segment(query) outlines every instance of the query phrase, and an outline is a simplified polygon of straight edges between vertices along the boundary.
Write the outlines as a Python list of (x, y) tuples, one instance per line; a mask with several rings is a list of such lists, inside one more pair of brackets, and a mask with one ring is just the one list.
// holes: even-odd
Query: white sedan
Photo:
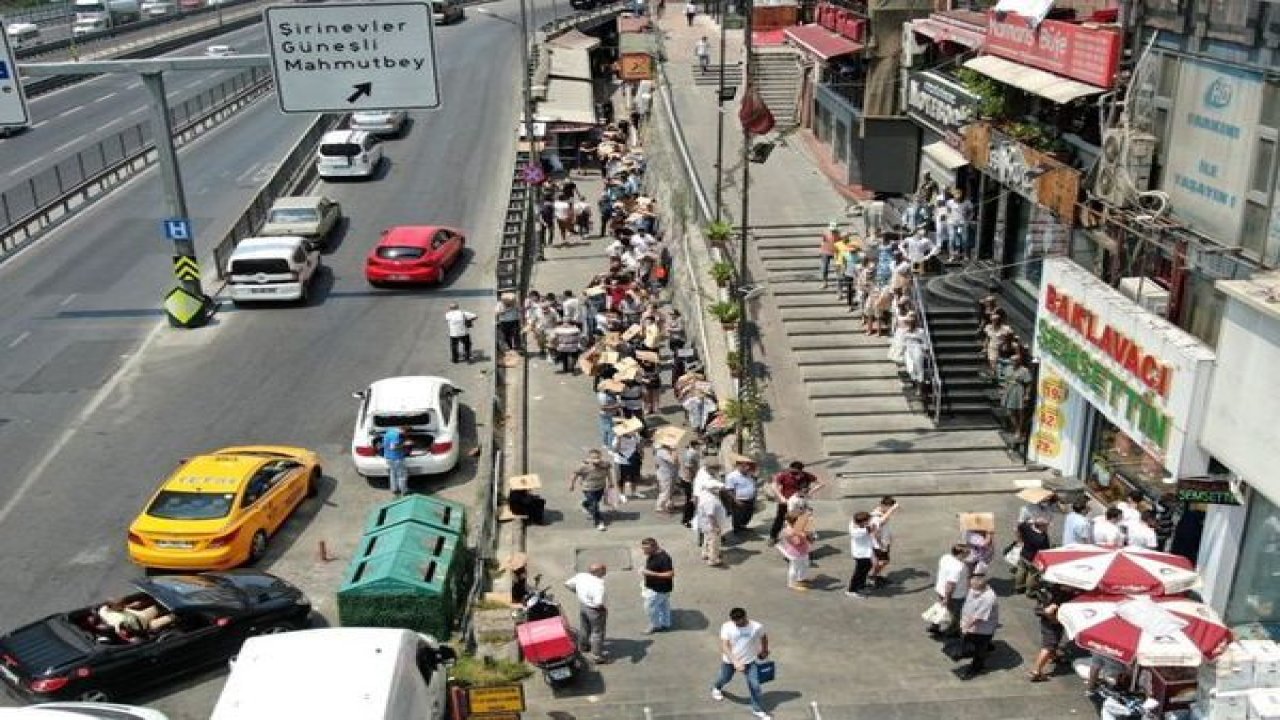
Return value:
[(383, 379), (372, 383), (367, 389), (354, 393), (360, 404), (354, 430), (351, 449), (352, 459), (358, 473), (366, 477), (387, 477), (389, 468), (381, 453), (383, 435), (391, 427), (404, 427), (410, 445), (406, 464), (410, 475), (429, 475), (446, 473), (456, 466), (460, 457), (459, 396), (463, 391), (445, 378), (433, 376), (404, 376)]

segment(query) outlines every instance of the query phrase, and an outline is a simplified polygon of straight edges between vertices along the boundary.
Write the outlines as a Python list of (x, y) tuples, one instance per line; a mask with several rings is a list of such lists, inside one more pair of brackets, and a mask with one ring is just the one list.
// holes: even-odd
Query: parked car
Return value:
[(278, 301), (307, 303), (311, 282), (321, 267), (320, 251), (309, 239), (299, 236), (250, 237), (237, 245), (227, 263), (227, 292), (234, 305), (250, 302)]
[(322, 473), (319, 457), (312, 451), (288, 446), (248, 446), (226, 448), (186, 460), (167, 478), (128, 529), (127, 547), (130, 560), (144, 567), (171, 569), (228, 569), (259, 560), (266, 551), (269, 539), (305, 499), (315, 495)]
[(238, 54), (233, 46), (222, 44), (208, 46), (205, 51), (205, 55), (211, 57), (229, 57)]
[(5, 26), (5, 32), (13, 49), (19, 49), (38, 44), (40, 40), (40, 31), (37, 24), (28, 22), (14, 22)]
[(382, 436), (390, 427), (405, 427), (410, 448), (406, 463), (410, 475), (442, 474), (455, 468), (460, 455), (459, 396), (463, 391), (446, 378), (432, 376), (404, 376), (381, 379), (354, 395), (360, 402), (351, 447), (352, 459), (358, 473), (366, 477), (384, 477), (388, 475), (387, 463), (381, 455)]
[(397, 283), (439, 283), (462, 256), (466, 243), (466, 236), (456, 229), (433, 226), (395, 226), (385, 231), (377, 245), (373, 247), (366, 258), (365, 273), (368, 282), (375, 286)]
[(172, 0), (144, 0), (139, 7), (143, 17), (150, 18), (162, 17), (177, 14), (177, 4)]
[(54, 702), (18, 708), (0, 709), (0, 720), (168, 720), (168, 716), (157, 710), (143, 707), (110, 703), (88, 702)]
[(244, 644), (213, 711), (211, 720), (240, 720), (340, 718), (346, 720), (442, 720), (446, 719), (447, 665), (457, 656), (451, 647), (443, 646), (431, 636), (397, 628), (342, 627), (313, 629), (299, 632), (251, 638)]
[(258, 232), (259, 236), (297, 236), (305, 238), (310, 247), (319, 249), (325, 247), (328, 238), (343, 217), (340, 203), (322, 195), (310, 195), (278, 198), (271, 206), (264, 224)]
[(329, 131), (323, 136), (317, 151), (317, 170), (320, 177), (326, 179), (348, 177), (372, 178), (383, 159), (383, 150), (381, 145), (373, 134), (364, 131), (346, 130)]
[(465, 17), (465, 11), (460, 0), (432, 0), (431, 4), (432, 8), (432, 15), (434, 24), (439, 25), (462, 21)]
[(377, 110), (373, 111), (359, 111), (352, 113), (349, 125), (350, 130), (365, 131), (378, 136), (399, 136), (403, 134), (406, 128), (407, 112), (402, 110)]
[(103, 603), (51, 615), (0, 636), (0, 679), (12, 693), (30, 701), (69, 699), (100, 702), (119, 697), (127, 697), (207, 667), (219, 665), (236, 654), (249, 636), (301, 629), (307, 625), (312, 607), (303, 592), (278, 577), (261, 572), (238, 571), (192, 575), (156, 576), (134, 581), (135, 592), (120, 599), (130, 605), (153, 607), (174, 619), (166, 628), (127, 639), (102, 620), (99, 611)]

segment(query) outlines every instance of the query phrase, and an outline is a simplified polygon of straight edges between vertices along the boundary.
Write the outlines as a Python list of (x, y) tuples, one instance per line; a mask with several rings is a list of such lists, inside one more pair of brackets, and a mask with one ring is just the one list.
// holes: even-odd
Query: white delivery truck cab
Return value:
[(210, 720), (280, 720), (291, 717), (301, 720), (444, 720), (446, 716), (447, 664), (455, 658), (452, 649), (441, 645), (432, 637), (405, 629), (383, 628), (324, 628), (252, 637), (242, 646)]

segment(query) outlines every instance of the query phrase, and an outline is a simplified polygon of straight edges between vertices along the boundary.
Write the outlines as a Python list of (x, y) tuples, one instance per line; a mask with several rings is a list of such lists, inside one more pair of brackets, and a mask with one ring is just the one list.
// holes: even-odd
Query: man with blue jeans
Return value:
[(720, 672), (711, 690), (711, 697), (718, 702), (724, 699), (722, 689), (732, 678), (736, 672), (742, 672), (747, 682), (753, 715), (762, 720), (771, 720), (771, 716), (762, 708), (762, 694), (758, 670), (758, 661), (765, 660), (769, 655), (769, 640), (762, 624), (749, 619), (744, 608), (733, 608), (729, 614), (729, 621), (723, 624), (720, 631), (720, 642), (722, 657)]
[(403, 428), (393, 427), (384, 432), (382, 443), (382, 455), (388, 467), (389, 486), (394, 495), (408, 494), (408, 472), (406, 462), (408, 451), (408, 441)]
[(670, 629), (671, 625), (670, 597), (674, 584), (674, 565), (668, 553), (659, 546), (655, 538), (649, 537), (641, 541), (641, 548), (645, 558), (645, 564), (641, 571), (643, 578), (643, 586), (642, 594), (649, 625), (643, 634), (650, 634)]

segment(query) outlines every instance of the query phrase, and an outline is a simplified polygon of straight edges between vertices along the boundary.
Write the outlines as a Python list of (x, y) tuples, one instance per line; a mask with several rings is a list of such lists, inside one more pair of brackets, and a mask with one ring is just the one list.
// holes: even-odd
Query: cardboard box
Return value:
[(1248, 720), (1249, 691), (1235, 691), (1233, 692), (1214, 692), (1197, 702), (1200, 716), (1206, 720)]
[(1239, 642), (1232, 642), (1222, 654), (1212, 663), (1202, 664), (1198, 670), (1198, 682), (1202, 695), (1212, 691), (1225, 692), (1249, 690), (1257, 686), (1253, 685), (1254, 670), (1252, 653)]
[(1249, 709), (1247, 720), (1280, 720), (1280, 689), (1274, 689), (1256, 690), (1249, 692)]
[(645, 351), (637, 351), (636, 354), (637, 359), (643, 362), (655, 364), (660, 363), (660, 357), (657, 352)]
[(601, 352), (599, 363), (603, 365), (615, 365), (618, 361), (619, 357), (617, 352), (609, 351)]
[(638, 419), (634, 418), (615, 421), (614, 426), (614, 431), (616, 435), (625, 435), (641, 431), (644, 427), (644, 423)]
[(542, 488), (540, 477), (536, 474), (513, 476), (507, 480), (509, 490), (537, 490)]
[(1251, 678), (1252, 688), (1280, 688), (1280, 648), (1275, 641), (1267, 640), (1241, 640), (1232, 645), (1239, 645), (1247, 655), (1252, 667)]
[(958, 514), (960, 525), (962, 531), (982, 531), (994, 533), (996, 528), (994, 513), (988, 512), (963, 512)]
[(1026, 488), (1015, 495), (1020, 499), (1029, 504), (1037, 504), (1045, 500), (1054, 495), (1053, 491), (1047, 489), (1042, 487), (1034, 487), (1030, 488)]
[(654, 444), (674, 448), (679, 447), (688, 435), (688, 431), (682, 428), (668, 425), (658, 428), (654, 433)]
[(641, 326), (637, 324), (633, 324), (622, 333), (622, 340), (629, 341), (638, 336), (643, 332)]

